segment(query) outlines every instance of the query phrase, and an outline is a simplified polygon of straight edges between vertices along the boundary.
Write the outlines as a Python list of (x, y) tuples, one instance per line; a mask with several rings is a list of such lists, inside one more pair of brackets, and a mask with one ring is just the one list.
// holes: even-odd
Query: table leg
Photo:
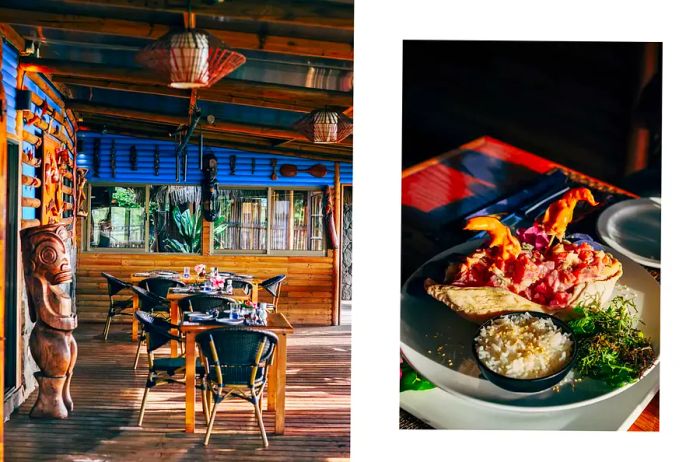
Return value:
[(134, 312), (132, 322), (131, 340), (133, 342), (138, 340), (138, 330), (139, 324), (136, 318), (135, 314), (139, 309), (139, 298), (135, 293), (133, 296), (133, 308)]
[[(173, 324), (179, 324), (179, 306), (176, 300), (171, 300), (170, 305), (170, 322)], [(178, 341), (174, 340), (171, 340), (170, 345), (171, 353), (171, 357), (175, 357), (179, 356), (178, 351)], [(177, 336), (178, 334), (177, 329), (172, 329), (170, 334)]]
[(281, 334), (278, 338), (277, 366), (276, 370), (277, 380), (275, 393), (276, 395), (275, 429), (275, 433), (280, 435), (284, 434), (285, 424), (286, 377), (287, 347), (287, 338), (286, 334)]
[(267, 393), (267, 411), (276, 411), (276, 395), (278, 379), (278, 373), (277, 373), (279, 361), (278, 359), (279, 355), (279, 349), (277, 349), (274, 354), (274, 355), (268, 376)]
[(196, 359), (195, 336), (192, 332), (185, 335), (185, 399), (186, 403), (185, 416), (185, 432), (190, 433), (194, 433), (195, 429), (195, 402), (196, 398), (195, 379), (195, 363)]
[(253, 284), (252, 286), (251, 297), (251, 301), (254, 303), (258, 303), (258, 284)]

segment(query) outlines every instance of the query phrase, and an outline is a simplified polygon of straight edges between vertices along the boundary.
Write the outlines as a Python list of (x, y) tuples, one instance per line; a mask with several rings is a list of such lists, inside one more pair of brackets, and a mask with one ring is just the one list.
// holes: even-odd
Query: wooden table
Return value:
[[(253, 278), (248, 280), (252, 284), (252, 288), (250, 296), (236, 296), (238, 300), (249, 299), (254, 303), (258, 303), (259, 286), (262, 280), (258, 278)], [(138, 341), (138, 322), (135, 317), (135, 313), (139, 308), (139, 301), (138, 297), (134, 292), (133, 297), (134, 316), (132, 320), (132, 324), (131, 341)], [(179, 294), (179, 298), (173, 297), (170, 304), (171, 320), (179, 323), (179, 315), (177, 305), (177, 300), (194, 294)], [(186, 284), (195, 284), (204, 282), (207, 278), (203, 278), (195, 276), (188, 278), (182, 278), (178, 272), (173, 278)], [(142, 273), (132, 273), (129, 280), (133, 284), (137, 284), (141, 281), (153, 277), (160, 277), (156, 274), (152, 275), (145, 275)], [(163, 278), (168, 276), (159, 276)], [(171, 344), (171, 352), (173, 348)], [(172, 316), (175, 312), (175, 317)]]
[[(267, 410), (275, 412), (275, 434), (284, 434), (285, 422), (286, 378), (287, 348), (287, 335), (293, 333), (293, 328), (281, 312), (268, 313), (267, 326), (249, 326), (253, 329), (274, 332), (279, 338), (269, 376), (267, 396)], [(227, 327), (223, 325), (202, 324), (185, 322), (181, 326), (181, 331), (185, 337), (185, 353), (186, 363), (185, 378), (186, 394), (185, 431), (191, 433), (195, 431), (195, 406), (196, 394), (195, 381), (196, 347), (195, 338), (198, 333), (211, 329)]]
[[(203, 292), (193, 293), (174, 292), (171, 288), (165, 298), (170, 301), (169, 308), (171, 323), (179, 325), (180, 321), (179, 302), (183, 299), (198, 294), (203, 294)], [(211, 295), (227, 298), (233, 301), (251, 300), (257, 304), (258, 294), (257, 288), (258, 282), (253, 282), (253, 289), (250, 297), (246, 295), (212, 293)], [(178, 356), (178, 342), (174, 340), (171, 343), (171, 356), (174, 357)], [(177, 335), (176, 331), (172, 334)]]
[[(489, 204), (522, 190), (543, 174), (556, 170), (563, 172), (570, 179), (605, 194), (619, 195), (627, 199), (636, 195), (531, 153), (490, 137), (482, 137), (447, 153), (427, 160), (402, 172), (402, 282), (428, 258), (464, 241), (463, 218)], [(629, 429), (638, 431), (659, 431), (659, 404), (658, 394)], [(425, 424), (402, 410), (400, 418), (400, 428), (427, 428)], [(588, 223), (586, 227), (576, 231), (595, 235), (594, 223)], [(658, 281), (659, 273), (648, 269)]]

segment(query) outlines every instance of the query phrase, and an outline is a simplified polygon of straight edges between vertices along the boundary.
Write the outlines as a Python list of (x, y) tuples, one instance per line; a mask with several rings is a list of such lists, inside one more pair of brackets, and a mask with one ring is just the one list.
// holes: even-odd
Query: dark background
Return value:
[[(623, 186), (628, 182), (625, 177), (647, 165), (653, 168), (637, 174), (659, 187), (661, 100), (661, 44), (584, 42), (542, 42), (404, 41), (403, 104), (403, 168), (407, 167), (450, 150), (481, 136), (488, 135), (595, 177)], [(650, 129), (650, 142), (642, 166), (630, 167), (635, 134), (638, 127)]]

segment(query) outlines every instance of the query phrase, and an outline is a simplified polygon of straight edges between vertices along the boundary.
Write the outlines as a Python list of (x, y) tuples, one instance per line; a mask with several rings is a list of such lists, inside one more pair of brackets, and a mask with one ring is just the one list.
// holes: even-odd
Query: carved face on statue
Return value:
[(72, 281), (72, 270), (66, 245), (70, 239), (70, 235), (63, 224), (54, 224), (29, 228), (21, 231), (23, 259), (25, 267), (25, 272), (36, 278), (45, 278), (52, 286)]

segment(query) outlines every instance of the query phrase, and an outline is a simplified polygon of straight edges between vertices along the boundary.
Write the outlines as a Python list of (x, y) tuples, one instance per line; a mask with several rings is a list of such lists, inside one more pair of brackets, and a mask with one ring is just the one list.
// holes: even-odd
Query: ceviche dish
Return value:
[[(656, 357), (649, 340), (637, 328), (634, 300), (613, 295), (616, 284), (623, 274), (622, 263), (600, 245), (588, 240), (571, 241), (565, 238), (567, 226), (571, 223), (577, 203), (582, 201), (594, 206), (598, 204), (588, 188), (572, 188), (549, 206), (542, 218), (530, 227), (513, 231), (493, 216), (473, 217), (467, 221), (465, 229), (484, 232), (489, 236), (483, 246), (447, 265), (443, 281), (425, 279), (424, 286), (427, 293), (470, 321), (481, 324), (490, 320), (497, 321), (485, 324), (477, 338), (479, 359), (495, 372), (509, 377), (526, 379), (540, 377), (562, 368), (564, 363), (571, 362), (572, 342), (578, 342), (574, 371), (579, 376), (586, 376), (607, 382), (610, 386), (617, 387), (636, 381), (653, 365)], [(540, 312), (556, 317), (570, 327), (573, 337), (560, 331), (549, 321), (526, 314), (495, 319), (508, 313)]]

